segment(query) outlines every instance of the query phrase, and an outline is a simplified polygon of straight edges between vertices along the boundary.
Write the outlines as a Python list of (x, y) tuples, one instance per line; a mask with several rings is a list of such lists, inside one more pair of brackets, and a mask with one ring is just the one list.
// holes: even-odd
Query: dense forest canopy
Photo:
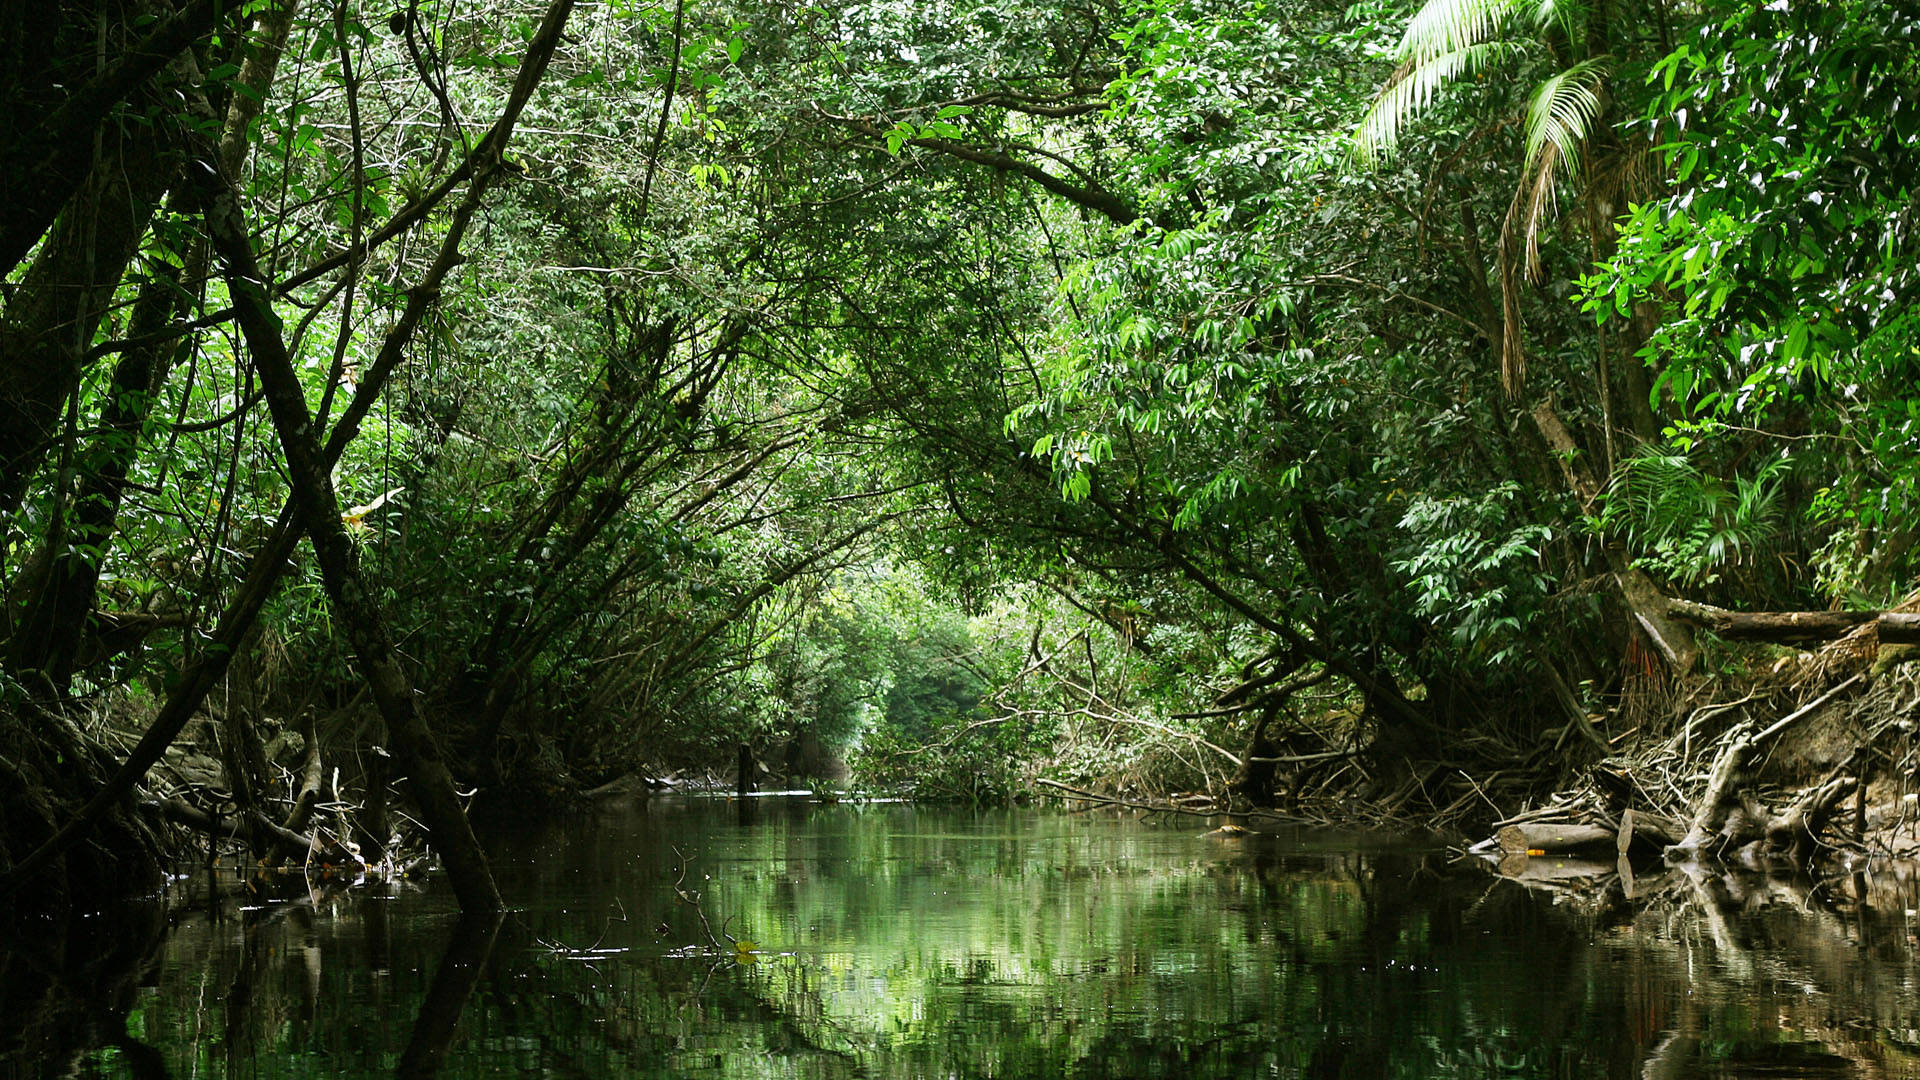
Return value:
[(336, 813), (376, 852), (392, 840), (386, 786), (399, 778), (467, 903), (490, 901), (458, 792), (521, 805), (630, 774), (753, 769), (997, 800), (1044, 779), (1113, 792), (1200, 791), (1257, 805), (1341, 794), (1386, 811), (1486, 815), (1474, 770), (1545, 786), (1670, 724), (1690, 681), (1739, 666), (1702, 631), (1699, 610), (1886, 610), (1913, 589), (1920, 398), (1915, 395), (1917, 14), (1886, 0), (1735, 2), (1040, 0), (845, 4), (516, 0), (59, 0), (4, 15), (0, 479), (4, 738), (0, 857), (15, 873), (62, 852), (111, 873), (150, 846), (141, 799), (187, 822), (214, 797), (247, 818), (260, 852)]

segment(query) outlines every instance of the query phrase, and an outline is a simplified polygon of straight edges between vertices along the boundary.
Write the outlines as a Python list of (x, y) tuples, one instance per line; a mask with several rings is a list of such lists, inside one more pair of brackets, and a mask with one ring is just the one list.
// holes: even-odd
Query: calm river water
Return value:
[[(543, 830), (495, 837), (496, 868), (514, 911), (500, 926), (462, 924), (442, 883), (260, 908), (177, 911), (167, 932), (129, 947), (122, 932), (109, 959), (7, 966), (0, 1069), (14, 1075), (223, 1077), (444, 1076), (807, 1078), (979, 1077), (1920, 1077), (1920, 1006), (1911, 882), (1887, 872), (1819, 882), (1758, 877), (1638, 879), (1631, 901), (1618, 881), (1562, 878), (1564, 868), (1534, 865), (1529, 886), (1439, 851), (1317, 833), (1236, 842), (1201, 837), (1205, 824), (1035, 811), (978, 812), (903, 806), (674, 798), (617, 807)], [(139, 911), (103, 914), (116, 927), (140, 923)]]

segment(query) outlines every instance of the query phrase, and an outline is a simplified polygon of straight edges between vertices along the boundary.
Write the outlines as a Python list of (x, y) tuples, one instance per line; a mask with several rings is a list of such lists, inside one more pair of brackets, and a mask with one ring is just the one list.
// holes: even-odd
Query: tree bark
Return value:
[[(359, 565), (358, 553), (344, 525), (329, 471), (330, 461), (315, 434), (304, 391), (272, 305), (273, 289), (253, 254), (237, 189), (218, 171), (200, 170), (194, 178), (202, 194), (209, 242), (220, 259), (241, 331), (249, 348), (285, 458), (293, 501), (318, 563), (334, 615), (346, 633), (364, 679), (387, 726), (388, 737), (431, 838), (438, 848), (463, 910), (477, 912), (499, 911), (503, 903), (411, 682), (398, 660), (384, 615)], [(526, 96), (543, 75), (571, 9), (572, 0), (554, 0), (530, 46), (506, 114), (489, 136), (489, 152), (497, 161)]]
[(102, 130), (94, 167), (70, 200), (7, 305), (0, 331), (0, 514), (17, 508), (32, 476), (56, 442), (63, 405), (78, 386), (94, 332), (176, 170), (164, 120), (145, 125), (118, 125)]
[[(359, 567), (358, 553), (343, 523), (327, 457), (315, 435), (303, 388), (272, 306), (273, 289), (254, 256), (237, 189), (218, 171), (197, 170), (209, 242), (221, 261), (238, 322), (260, 379), (285, 460), (298, 520), (307, 532), (335, 617), (347, 635), (425, 825), (438, 848), (463, 910), (474, 912), (499, 911), (502, 902), (482, 850), (471, 829), (439, 747), (422, 712), (412, 681), (399, 664), (383, 612)], [(531, 44), (516, 90), (536, 85), (557, 44), (573, 0), (555, 0)], [(518, 97), (489, 138), (490, 152), (497, 159), (525, 98)]]
[[(113, 534), (119, 507), (155, 397), (177, 346), (171, 342), (132, 349), (116, 366), (100, 415), (100, 431), (78, 455), (78, 483), (66, 538), (44, 537), (42, 550), (28, 560), (13, 589), (17, 614), (12, 627), (6, 663), (13, 672), (40, 671), (56, 696), (66, 694), (94, 604), (104, 548)], [(145, 285), (135, 306), (132, 324), (135, 333), (158, 329), (171, 320), (177, 307), (173, 294), (183, 286), (176, 268), (166, 267)]]
[[(112, 807), (124, 801), (179, 733), (227, 669), (231, 656), (273, 591), (301, 534), (294, 524), (294, 507), (289, 504), (236, 596), (221, 617), (200, 659), (175, 680), (168, 699), (120, 769), (65, 826), (0, 876), (0, 897), (31, 881), (96, 826)], [(473, 179), (465, 198), (449, 219), (439, 255), (423, 281), (408, 293), (408, 305), (388, 332), (379, 354), (348, 407), (334, 426), (324, 449), (328, 466), (339, 459), (400, 360), (416, 328), (437, 299), (442, 281), (461, 260), (458, 248), (487, 188), (500, 175), (500, 153), (529, 97), (542, 78), (571, 7), (571, 0), (555, 0), (531, 43), (502, 116), (455, 174)], [(221, 176), (203, 176), (201, 183), (231, 197)], [(202, 145), (201, 162), (218, 161), (216, 153)], [(264, 285), (253, 281), (255, 296)]]
[[(15, 625), (8, 663), (14, 671), (41, 671), (54, 693), (64, 695), (71, 683), (93, 613), (104, 551), (114, 533), (128, 478), (159, 394), (180, 345), (160, 333), (187, 309), (193, 287), (206, 276), (205, 242), (198, 240), (184, 256), (185, 271), (163, 263), (143, 286), (134, 306), (129, 337), (142, 342), (124, 353), (115, 368), (96, 434), (79, 456), (77, 489), (68, 541), (36, 557), (27, 565), (42, 568), (14, 590), (26, 606)], [(259, 17), (254, 47), (238, 72), (239, 83), (253, 91), (232, 94), (219, 145), (220, 163), (228, 175), (238, 175), (248, 152), (247, 128), (260, 113), (272, 85), (300, 0), (281, 0)]]
[(1531, 852), (1560, 853), (1587, 851), (1614, 854), (1617, 844), (1617, 831), (1599, 826), (1559, 823), (1526, 823), (1506, 826), (1497, 832), (1497, 841), (1505, 854), (1526, 854)]
[(351, 644), (359, 668), (382, 715), (424, 823), (439, 850), (463, 910), (483, 913), (503, 906), (483, 852), (467, 820), (448, 769), (423, 714), (412, 683), (398, 661), (384, 614), (360, 567), (357, 551), (342, 521), (340, 505), (297, 371), (285, 344), (267, 280), (254, 255), (236, 190), (223, 177), (203, 174), (196, 180), (202, 186), (209, 239), (221, 262), (240, 327), (262, 385), (287, 468), (297, 520), (308, 535), (335, 618)]

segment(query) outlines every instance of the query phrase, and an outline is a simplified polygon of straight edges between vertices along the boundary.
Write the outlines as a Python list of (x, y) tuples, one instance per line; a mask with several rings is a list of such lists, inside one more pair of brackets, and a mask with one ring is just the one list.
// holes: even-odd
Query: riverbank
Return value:
[(1240, 756), (1213, 746), (1240, 768), (1233, 781), (1204, 790), (1145, 793), (1040, 779), (1035, 791), (1079, 805), (1104, 804), (1239, 823), (1431, 829), (1453, 837), (1461, 846), (1513, 856), (1656, 857), (1671, 863), (1718, 861), (1750, 867), (1848, 865), (1867, 859), (1910, 859), (1920, 854), (1920, 812), (1913, 733), (1920, 724), (1920, 648), (1907, 644), (1881, 645), (1870, 622), (1816, 649), (1720, 643), (1707, 657), (1708, 674), (1676, 678), (1652, 663), (1603, 711), (1582, 711), (1525, 745), (1505, 742), (1489, 730), (1439, 748), (1441, 737), (1428, 732), (1426, 754), (1409, 753), (1406, 739), (1350, 722), (1306, 753), (1294, 742), (1263, 757), (1257, 741)]

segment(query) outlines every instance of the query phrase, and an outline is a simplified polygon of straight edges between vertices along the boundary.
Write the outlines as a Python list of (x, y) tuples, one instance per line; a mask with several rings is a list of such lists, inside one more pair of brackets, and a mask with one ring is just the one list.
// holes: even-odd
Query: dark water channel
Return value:
[[(516, 910), (501, 925), (461, 923), (441, 883), (244, 910), (175, 910), (163, 936), (140, 937), (145, 908), (104, 912), (95, 935), (102, 955), (6, 965), (0, 1072), (21, 1076), (270, 1077), (396, 1075), (604, 1077), (1641, 1077), (1920, 1076), (1920, 984), (1916, 984), (1913, 884), (1889, 871), (1834, 880), (1641, 878), (1639, 901), (1581, 881), (1515, 882), (1442, 853), (1320, 833), (1240, 842), (1201, 838), (1204, 824), (1029, 811), (994, 812), (756, 800), (746, 821), (725, 801), (668, 798), (492, 840), (503, 887)], [(698, 909), (675, 898), (676, 869), (685, 864)]]

